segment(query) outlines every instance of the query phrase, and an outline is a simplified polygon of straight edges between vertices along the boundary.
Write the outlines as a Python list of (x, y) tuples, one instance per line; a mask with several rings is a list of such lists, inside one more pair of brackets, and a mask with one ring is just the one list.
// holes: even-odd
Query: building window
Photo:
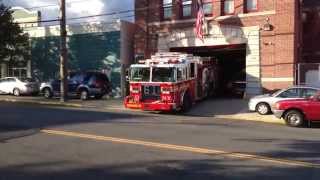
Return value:
[(170, 19), (172, 16), (172, 0), (163, 0), (163, 19)]
[(182, 0), (182, 17), (191, 17), (192, 9), (192, 0)]
[(213, 0), (203, 0), (203, 10), (205, 15), (207, 16), (211, 16), (213, 12)]
[(233, 14), (235, 9), (234, 6), (234, 0), (225, 0), (223, 4), (223, 11), (225, 15), (229, 14)]
[(246, 0), (246, 12), (248, 12), (257, 11), (258, 9), (258, 0)]
[(14, 77), (22, 78), (26, 78), (27, 76), (27, 68), (19, 68), (10, 66), (9, 69), (9, 76)]

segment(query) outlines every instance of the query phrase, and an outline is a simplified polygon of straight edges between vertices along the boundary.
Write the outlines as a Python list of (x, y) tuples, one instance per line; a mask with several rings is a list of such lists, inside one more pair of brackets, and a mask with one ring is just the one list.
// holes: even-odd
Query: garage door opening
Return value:
[(170, 48), (170, 52), (183, 52), (199, 56), (206, 57), (212, 57), (213, 59), (217, 59), (219, 67), (219, 73), (220, 77), (219, 84), (219, 89), (217, 93), (217, 97), (232, 97), (243, 98), (245, 93), (246, 87), (246, 44), (237, 44), (233, 45), (210, 46), (192, 47), (180, 47)]

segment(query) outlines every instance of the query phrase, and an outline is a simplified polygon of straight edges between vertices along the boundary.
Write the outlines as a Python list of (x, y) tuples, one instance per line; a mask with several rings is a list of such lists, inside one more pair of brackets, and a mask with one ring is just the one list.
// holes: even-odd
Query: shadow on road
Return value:
[[(198, 102), (194, 104), (190, 111), (184, 113), (180, 112), (173, 113), (169, 112), (157, 112), (155, 113), (164, 114), (173, 114), (178, 116), (182, 116), (203, 117), (213, 117), (219, 115), (232, 115), (245, 112), (248, 112), (248, 101), (243, 99), (223, 98), (210, 98)], [(153, 113), (155, 112), (150, 112)]]
[(39, 129), (32, 129), (25, 127), (24, 127), (17, 125), (8, 125), (0, 123), (0, 143), (5, 143), (6, 141), (11, 139), (23, 137), (35, 134), (39, 132)]
[(76, 109), (68, 109), (58, 108), (47, 106), (26, 105), (15, 103), (6, 103), (4, 104), (0, 104), (0, 142), (13, 138), (29, 135), (36, 133), (39, 129), (48, 128), (52, 128), (56, 126), (66, 125), (73, 124), (90, 123), (97, 122), (108, 122), (129, 121), (132, 119), (142, 119), (148, 117), (147, 115), (130, 114), (122, 112), (104, 112)]
[(316, 178), (315, 171), (313, 169), (294, 167), (277, 167), (269, 165), (257, 165), (242, 162), (239, 160), (222, 161), (220, 160), (204, 159), (202, 160), (174, 160), (152, 161), (144, 161), (132, 163), (128, 163), (115, 165), (95, 166), (73, 162), (48, 162), (28, 164), (28, 163), (20, 165), (0, 168), (0, 178), (13, 180), (20, 179), (28, 180), (59, 179), (75, 179), (79, 180), (86, 179), (103, 180), (101, 179), (122, 180), (175, 180), (179, 179), (188, 180), (209, 180), (216, 179), (220, 180), (241, 179), (245, 180), (268, 179), (276, 180), (277, 179), (288, 179), (292, 180), (309, 179), (311, 180)]

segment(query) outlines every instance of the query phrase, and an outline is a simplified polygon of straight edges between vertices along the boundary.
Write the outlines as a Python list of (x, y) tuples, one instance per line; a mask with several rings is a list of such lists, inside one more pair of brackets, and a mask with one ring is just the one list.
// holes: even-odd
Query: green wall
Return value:
[[(115, 31), (111, 32), (82, 34), (73, 35), (68, 37), (68, 68), (73, 71), (84, 70), (95, 70), (99, 71), (104, 70), (108, 73), (113, 85), (114, 95), (117, 95), (120, 88), (120, 31)], [(49, 37), (32, 38), (32, 65), (33, 75), (42, 81), (46, 81), (50, 79), (58, 78), (59, 72), (59, 37), (55, 36), (47, 36)]]

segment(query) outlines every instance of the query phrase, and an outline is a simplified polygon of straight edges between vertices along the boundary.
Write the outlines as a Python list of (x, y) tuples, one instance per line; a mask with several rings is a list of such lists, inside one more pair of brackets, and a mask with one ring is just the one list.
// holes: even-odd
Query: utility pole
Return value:
[(67, 100), (68, 89), (67, 76), (67, 53), (66, 40), (67, 36), (66, 25), (66, 9), (65, 0), (60, 0), (60, 80), (61, 78), (60, 89), (61, 94), (60, 101), (62, 102), (66, 102)]

